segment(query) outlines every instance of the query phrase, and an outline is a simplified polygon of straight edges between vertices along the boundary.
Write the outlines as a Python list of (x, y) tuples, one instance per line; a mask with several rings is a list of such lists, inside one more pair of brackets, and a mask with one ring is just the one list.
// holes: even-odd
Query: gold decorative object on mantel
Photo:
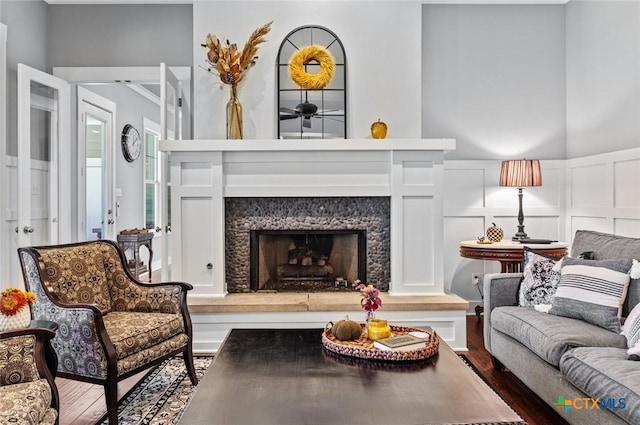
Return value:
[(266, 41), (265, 36), (270, 32), (272, 21), (255, 29), (241, 51), (237, 49), (237, 44), (225, 40), (223, 44), (215, 35), (208, 34), (206, 38), (206, 44), (201, 44), (208, 49), (206, 62), (213, 66), (206, 70), (211, 73), (217, 72), (221, 82), (231, 86), (230, 99), (226, 106), (227, 120), (227, 129), (226, 138), (231, 139), (243, 139), (243, 125), (242, 106), (238, 99), (237, 87), (244, 77), (245, 73), (258, 60), (257, 51), (260, 44)]
[(378, 121), (373, 123), (371, 126), (371, 134), (372, 138), (377, 139), (383, 139), (386, 137), (388, 128), (386, 124), (379, 119), (378, 120)]

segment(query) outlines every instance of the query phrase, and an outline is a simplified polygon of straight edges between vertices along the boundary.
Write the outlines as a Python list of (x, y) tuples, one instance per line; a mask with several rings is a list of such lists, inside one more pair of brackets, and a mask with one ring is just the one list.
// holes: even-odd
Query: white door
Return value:
[[(160, 133), (160, 140), (182, 140), (189, 135), (189, 116), (184, 99), (181, 82), (168, 68), (165, 63), (160, 63), (160, 70), (161, 126)], [(162, 238), (161, 273), (162, 281), (170, 280), (170, 256), (171, 210), (170, 205), (171, 187), (170, 158), (168, 154), (160, 151), (159, 158), (164, 176), (164, 183), (160, 189), (160, 197), (162, 213), (160, 214), (161, 220), (160, 230), (165, 232)]]
[(58, 78), (22, 64), (18, 64), (17, 73), (17, 88), (18, 126), (17, 197), (18, 201), (16, 237), (17, 246), (39, 245), (69, 242), (71, 238), (70, 183), (69, 100), (69, 86), (67, 82)]
[(78, 135), (78, 234), (80, 240), (116, 239), (116, 231), (117, 209), (114, 193), (116, 172), (115, 171), (115, 120), (116, 104), (109, 100), (83, 87), (78, 87), (78, 105), (77, 109), (78, 121), (77, 127)]

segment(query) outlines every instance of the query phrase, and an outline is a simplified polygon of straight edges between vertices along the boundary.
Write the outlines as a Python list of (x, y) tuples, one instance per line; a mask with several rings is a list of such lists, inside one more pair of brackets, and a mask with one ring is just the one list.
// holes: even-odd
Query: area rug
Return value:
[[(189, 378), (182, 357), (167, 359), (158, 366), (153, 369), (120, 401), (118, 411), (119, 425), (172, 425), (178, 422), (197, 387), (193, 386)], [(213, 360), (214, 356), (195, 356), (194, 361), (197, 376), (200, 381)], [(95, 425), (108, 425), (106, 415), (98, 421)]]
[[(459, 353), (458, 357), (479, 377), (480, 377), (485, 384), (501, 399), (510, 407), (511, 407), (498, 392), (496, 392), (490, 384), (482, 375), (470, 361), (463, 355)], [(499, 425), (528, 425), (526, 421), (522, 420), (517, 422), (500, 422)], [(471, 425), (493, 425), (495, 424), (468, 424)], [(511, 408), (517, 416), (521, 416), (518, 414)], [(498, 425), (496, 422), (495, 425)]]

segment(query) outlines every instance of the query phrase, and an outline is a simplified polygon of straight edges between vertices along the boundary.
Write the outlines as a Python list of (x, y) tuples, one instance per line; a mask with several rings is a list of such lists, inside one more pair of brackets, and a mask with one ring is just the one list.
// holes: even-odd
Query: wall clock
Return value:
[(139, 134), (138, 130), (130, 124), (127, 124), (123, 129), (121, 137), (122, 150), (124, 158), (129, 162), (133, 162), (140, 156), (142, 149), (142, 141)]
[[(346, 58), (343, 46), (337, 35), (328, 29), (317, 25), (309, 25), (296, 28), (285, 37), (279, 48), (277, 67), (278, 113), (277, 124), (278, 138), (289, 139), (341, 139), (347, 137), (346, 125), (347, 117)], [(322, 78), (327, 68), (323, 59), (327, 55), (333, 59), (331, 77)], [(292, 73), (292, 64), (296, 65), (296, 74)], [(316, 84), (321, 80), (323, 84)]]

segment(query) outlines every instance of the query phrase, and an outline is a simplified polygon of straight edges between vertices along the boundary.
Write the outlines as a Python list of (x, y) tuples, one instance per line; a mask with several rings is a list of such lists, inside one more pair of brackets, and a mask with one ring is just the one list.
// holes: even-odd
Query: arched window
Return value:
[[(347, 138), (347, 96), (346, 57), (342, 43), (334, 33), (326, 28), (314, 25), (297, 27), (286, 36), (280, 46), (277, 59), (278, 119), (278, 138), (295, 139)], [(306, 57), (305, 63), (298, 66), (298, 76), (303, 75), (304, 81), (299, 78), (297, 82), (291, 77), (289, 70), (290, 63), (293, 58), (300, 59)], [(317, 88), (317, 83), (329, 82), (321, 88)], [(333, 77), (328, 79), (330, 68), (333, 68)], [(333, 67), (328, 58), (328, 53), (333, 59)], [(309, 46), (317, 46), (310, 50)], [(305, 82), (310, 82), (304, 88)]]

